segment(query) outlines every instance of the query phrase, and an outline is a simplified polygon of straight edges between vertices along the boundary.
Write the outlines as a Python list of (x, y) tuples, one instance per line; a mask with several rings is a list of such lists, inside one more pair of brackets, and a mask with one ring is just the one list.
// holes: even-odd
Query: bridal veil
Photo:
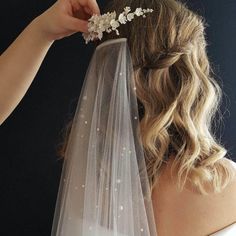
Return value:
[(88, 68), (76, 110), (66, 152), (61, 178), (55, 212), (51, 236), (157, 236), (152, 206), (151, 196), (146, 169), (144, 156), (139, 134), (139, 120), (137, 100), (133, 75), (133, 67), (131, 57), (126, 38), (106, 40), (96, 48)]

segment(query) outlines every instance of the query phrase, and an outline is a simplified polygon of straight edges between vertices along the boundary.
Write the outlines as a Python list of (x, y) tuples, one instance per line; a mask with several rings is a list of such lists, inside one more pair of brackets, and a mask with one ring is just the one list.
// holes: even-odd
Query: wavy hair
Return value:
[[(235, 172), (228, 162), (226, 157), (227, 151), (215, 136), (212, 125), (214, 116), (219, 109), (222, 96), (222, 90), (214, 77), (214, 73), (209, 61), (206, 48), (205, 29), (207, 25), (204, 18), (190, 10), (185, 3), (174, 0), (114, 0), (106, 7), (106, 11), (122, 12), (125, 6), (130, 6), (132, 10), (138, 7), (155, 9), (144, 20), (141, 16), (119, 28), (120, 36), (127, 38), (133, 61), (137, 95), (141, 117), (140, 121), (141, 139), (143, 144), (149, 179), (152, 189), (157, 183), (162, 169), (168, 161), (170, 156), (174, 156), (171, 172), (177, 180), (178, 189), (182, 190), (187, 182), (196, 188), (201, 194), (207, 194), (209, 189), (209, 183), (215, 192), (220, 192), (232, 179)], [(103, 41), (117, 37), (114, 33), (104, 35)]]

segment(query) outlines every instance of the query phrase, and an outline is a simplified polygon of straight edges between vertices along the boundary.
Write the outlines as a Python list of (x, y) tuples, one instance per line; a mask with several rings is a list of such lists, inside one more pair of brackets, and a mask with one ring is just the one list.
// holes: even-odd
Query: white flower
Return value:
[(110, 23), (110, 24), (112, 28), (112, 30), (114, 30), (120, 26), (119, 22), (113, 19), (112, 19)]
[(134, 18), (134, 13), (129, 13), (127, 16), (127, 20), (130, 21)]
[(114, 19), (116, 18), (116, 12), (114, 10), (110, 15), (111, 18)]
[(88, 25), (88, 30), (89, 32), (93, 32), (95, 29), (96, 28), (92, 25)]
[(135, 13), (137, 16), (140, 16), (144, 14), (142, 10), (142, 8), (136, 8)]
[(125, 24), (127, 20), (126, 15), (125, 17), (124, 13), (121, 13), (118, 18), (118, 19), (121, 24)]
[(101, 23), (100, 23), (98, 27), (99, 27), (99, 31), (103, 32), (104, 31), (106, 30), (105, 25)]
[(124, 13), (127, 15), (131, 10), (131, 8), (129, 7), (125, 7), (124, 9)]
[(102, 32), (98, 32), (98, 38), (101, 40), (103, 36), (103, 33)]
[(153, 12), (155, 10), (147, 8), (147, 12)]
[(88, 33), (84, 33), (82, 34), (86, 42), (86, 44), (90, 41), (97, 39), (97, 38), (101, 40), (102, 37), (104, 32), (111, 33), (109, 32), (115, 31), (118, 36), (119, 32), (117, 28), (121, 25), (119, 24), (126, 24), (128, 20), (129, 22), (133, 20), (135, 16), (141, 16), (144, 18), (146, 17), (145, 13), (153, 12), (153, 9), (149, 9), (149, 8), (146, 9), (138, 8), (133, 12), (131, 12), (131, 8), (129, 7), (125, 7), (123, 12), (118, 16), (118, 19), (115, 11), (111, 12), (108, 12), (102, 15), (92, 15), (92, 16), (88, 21)]

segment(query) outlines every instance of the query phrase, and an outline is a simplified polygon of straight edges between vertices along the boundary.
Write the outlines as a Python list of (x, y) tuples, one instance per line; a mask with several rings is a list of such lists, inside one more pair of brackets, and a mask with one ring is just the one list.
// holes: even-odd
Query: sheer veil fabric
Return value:
[(53, 236), (157, 236), (156, 229), (148, 180), (142, 146), (139, 137), (139, 122), (138, 109), (132, 62), (126, 38), (106, 40), (96, 48), (88, 68), (76, 110), (70, 135), (63, 167), (51, 235)]

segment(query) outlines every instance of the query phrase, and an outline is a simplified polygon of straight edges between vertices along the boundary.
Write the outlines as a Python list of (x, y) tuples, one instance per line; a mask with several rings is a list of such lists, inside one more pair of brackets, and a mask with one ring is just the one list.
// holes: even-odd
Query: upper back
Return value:
[[(220, 193), (211, 193), (208, 195), (204, 195), (185, 189), (181, 192), (178, 191), (174, 182), (170, 177), (170, 168), (167, 166), (160, 177), (158, 184), (154, 187), (152, 196), (153, 202), (154, 212), (156, 220), (158, 236), (190, 236), (206, 236), (231, 224), (236, 221), (236, 178)], [(236, 163), (229, 160), (229, 165), (234, 165), (236, 170)]]

